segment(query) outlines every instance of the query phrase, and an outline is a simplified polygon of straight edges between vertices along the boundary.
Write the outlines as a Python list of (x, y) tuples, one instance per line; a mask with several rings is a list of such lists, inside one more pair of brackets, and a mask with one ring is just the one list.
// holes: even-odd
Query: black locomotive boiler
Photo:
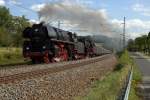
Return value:
[(88, 57), (92, 57), (104, 54), (105, 53), (110, 53), (108, 52), (104, 52), (104, 49), (99, 47), (96, 47), (94, 42), (90, 36), (77, 36), (77, 34), (71, 32), (56, 28), (44, 23), (39, 23), (41, 24), (33, 24), (32, 27), (27, 27), (23, 32), (24, 43), (23, 46), (23, 54), (25, 58), (29, 58), (31, 59), (33, 63), (40, 62), (48, 63), (55, 62), (73, 60), (82, 59)]

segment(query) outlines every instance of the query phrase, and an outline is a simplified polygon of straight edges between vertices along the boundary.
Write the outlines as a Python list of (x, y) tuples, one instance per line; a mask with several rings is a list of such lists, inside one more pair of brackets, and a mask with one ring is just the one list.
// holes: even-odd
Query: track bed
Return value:
[(5, 74), (1, 74), (0, 91), (0, 98), (3, 100), (55, 100), (72, 100), (75, 96), (84, 95), (87, 91), (88, 93), (88, 87), (90, 87), (95, 80), (103, 79), (103, 77), (113, 70), (114, 66), (116, 65), (117, 61), (114, 55), (108, 54), (110, 55), (105, 55), (100, 57), (81, 60), (52, 64), (38, 65), (23, 67), (11, 69), (7, 69), (5, 73), (6, 73), (10, 70), (15, 70), (11, 72), (13, 73)]

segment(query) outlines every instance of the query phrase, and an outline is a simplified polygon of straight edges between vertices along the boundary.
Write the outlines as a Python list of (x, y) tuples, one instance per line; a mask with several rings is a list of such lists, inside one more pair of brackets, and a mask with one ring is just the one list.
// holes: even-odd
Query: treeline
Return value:
[(138, 37), (134, 40), (129, 40), (128, 45), (128, 49), (131, 51), (138, 51), (148, 53), (150, 54), (150, 32), (146, 35), (145, 35)]
[(29, 20), (24, 17), (26, 16), (14, 16), (11, 14), (10, 13), (9, 9), (5, 7), (1, 6), (0, 7), (0, 47), (18, 47), (22, 45), (22, 32), (24, 28), (30, 25), (29, 21), (27, 21)]

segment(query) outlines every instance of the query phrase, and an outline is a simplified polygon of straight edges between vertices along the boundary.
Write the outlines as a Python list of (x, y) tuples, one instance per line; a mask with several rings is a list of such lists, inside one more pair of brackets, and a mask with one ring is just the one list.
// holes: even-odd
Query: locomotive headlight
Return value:
[(27, 47), (26, 46), (26, 50), (29, 50), (31, 48)]
[(43, 49), (46, 49), (46, 46), (43, 46)]

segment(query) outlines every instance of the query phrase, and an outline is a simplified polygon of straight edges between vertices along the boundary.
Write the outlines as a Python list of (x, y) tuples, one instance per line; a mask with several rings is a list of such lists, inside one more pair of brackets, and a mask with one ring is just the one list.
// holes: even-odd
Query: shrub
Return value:
[(114, 69), (114, 71), (118, 71), (122, 69), (124, 66), (123, 64), (119, 63), (119, 65), (118, 63)]
[(24, 62), (24, 59), (22, 55), (22, 51), (21, 48), (0, 48), (0, 64), (6, 64), (15, 63)]

